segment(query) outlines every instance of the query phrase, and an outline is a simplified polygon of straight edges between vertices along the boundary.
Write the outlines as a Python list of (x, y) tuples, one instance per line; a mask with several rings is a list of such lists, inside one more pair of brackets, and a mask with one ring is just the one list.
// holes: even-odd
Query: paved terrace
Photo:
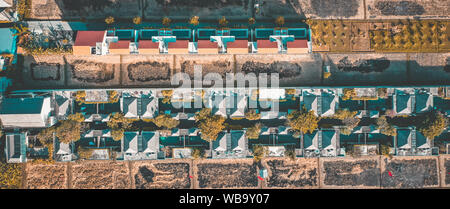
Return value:
[[(171, 88), (170, 79), (176, 72), (184, 72), (193, 77), (193, 70), (195, 65), (202, 65), (203, 75), (207, 73), (219, 73), (224, 79), (227, 72), (238, 73), (279, 73), (280, 87), (304, 87), (327, 86), (331, 87), (350, 86), (434, 86), (450, 84), (450, 74), (448, 62), (450, 53), (393, 53), (389, 54), (369, 53), (347, 54), (314, 53), (310, 54), (282, 55), (277, 54), (261, 55), (256, 54), (228, 55), (198, 55), (194, 54), (182, 55), (109, 55), (105, 56), (53, 55), (27, 56), (19, 57), (18, 66), (22, 69), (21, 80), (15, 82), (12, 90), (63, 89), (101, 88)], [(323, 78), (323, 68), (330, 67), (331, 77)]]

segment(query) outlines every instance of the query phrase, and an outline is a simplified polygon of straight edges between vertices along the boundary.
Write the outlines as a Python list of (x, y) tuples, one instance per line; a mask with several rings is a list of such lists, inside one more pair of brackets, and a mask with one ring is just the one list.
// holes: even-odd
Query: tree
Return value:
[(56, 129), (55, 134), (61, 143), (71, 143), (72, 141), (76, 141), (80, 139), (81, 135), (81, 123), (73, 120), (65, 120), (61, 122), (61, 123)]
[(173, 90), (162, 90), (161, 93), (163, 96), (164, 97), (162, 101), (163, 104), (170, 104), (171, 98), (173, 94)]
[(142, 20), (142, 18), (138, 16), (137, 16), (133, 18), (133, 23), (137, 25), (141, 24)]
[(338, 109), (333, 117), (334, 118), (339, 119), (343, 123), (344, 127), (340, 128), (340, 132), (345, 135), (350, 135), (354, 128), (359, 124), (360, 120), (359, 118), (355, 118), (355, 115), (358, 113), (355, 111), (350, 111), (346, 109)]
[(219, 115), (214, 115), (201, 120), (198, 127), (199, 127), (201, 134), (201, 138), (206, 141), (211, 142), (216, 140), (218, 135), (221, 131), (225, 129), (225, 124), (224, 126), (225, 118)]
[(423, 135), (429, 139), (433, 139), (437, 136), (441, 135), (441, 134), (447, 127), (448, 122), (446, 118), (445, 118), (443, 114), (437, 111), (431, 111), (422, 116), (423, 118), (420, 123), (419, 126), (419, 130)]
[(129, 119), (125, 118), (123, 113), (115, 112), (117, 113), (111, 113), (110, 118), (111, 119), (107, 122), (107, 126), (112, 129), (123, 129), (125, 130), (131, 127), (131, 122)]
[(167, 27), (170, 25), (171, 21), (171, 19), (167, 17), (164, 17), (162, 20), (162, 24)]
[(79, 159), (90, 159), (92, 157), (93, 149), (89, 149), (79, 146), (77, 150), (77, 152)]
[(195, 159), (201, 159), (205, 158), (205, 150), (200, 148), (194, 148), (192, 153), (192, 157)]
[(265, 155), (268, 155), (268, 150), (265, 146), (259, 145), (253, 145), (253, 157), (255, 162), (259, 162), (263, 159)]
[(395, 127), (389, 123), (388, 122), (386, 116), (380, 116), (376, 121), (378, 128), (382, 134), (384, 134), (390, 136), (395, 136), (397, 135), (397, 131)]
[(203, 120), (211, 116), (211, 111), (213, 111), (209, 108), (204, 108), (198, 112), (195, 113), (195, 118), (196, 122)]
[(199, 17), (197, 16), (192, 16), (189, 21), (189, 24), (193, 25), (194, 27), (198, 25), (199, 23)]
[(261, 118), (261, 114), (260, 113), (256, 113), (256, 110), (254, 109), (252, 109), (248, 111), (245, 114), (245, 118), (252, 121), (253, 120), (259, 120)]
[(381, 145), (380, 148), (380, 154), (390, 158), (392, 158), (392, 154), (390, 152), (390, 147), (386, 145)]
[(282, 26), (284, 25), (285, 21), (284, 17), (282, 16), (278, 16), (275, 20), (275, 24), (281, 27)]
[(170, 115), (166, 114), (162, 114), (153, 119), (153, 123), (160, 128), (164, 127), (167, 129), (172, 129), (178, 126), (180, 122), (180, 121), (177, 120), (172, 118)]
[(286, 150), (285, 151), (285, 156), (287, 157), (293, 161), (297, 160), (296, 159), (296, 154), (294, 149), (288, 149)]
[(221, 27), (225, 27), (228, 23), (228, 20), (224, 17), (226, 16), (222, 16), (219, 20), (219, 24)]
[(255, 24), (256, 22), (255, 18), (252, 17), (248, 19), (248, 24), (251, 26)]
[(291, 127), (294, 131), (302, 133), (311, 133), (318, 128), (318, 123), (319, 119), (316, 115), (315, 117), (313, 110), (307, 111), (303, 107), (303, 110), (299, 111), (293, 111), (292, 113), (288, 114), (288, 118), (287, 125)]
[(115, 21), (114, 17), (110, 16), (105, 19), (105, 23), (109, 25), (114, 23)]
[(112, 129), (111, 132), (111, 136), (114, 141), (120, 141), (124, 136), (124, 134), (125, 130), (123, 129)]
[(246, 134), (248, 139), (258, 139), (261, 131), (262, 125), (261, 123), (259, 123), (255, 124), (255, 125), (251, 127), (246, 130)]
[(80, 122), (80, 123), (84, 121), (85, 119), (84, 115), (81, 113), (74, 113), (76, 114), (72, 114), (68, 116), (68, 120), (72, 120), (75, 121)]
[(21, 46), (25, 43), (28, 38), (30, 34), (28, 27), (26, 27), (21, 24), (16, 24), (11, 28), (17, 31), (12, 35), (18, 38), (18, 40), (17, 44), (20, 46)]
[(22, 166), (21, 164), (13, 163), (6, 163), (0, 162), (0, 189), (21, 189), (22, 171)]

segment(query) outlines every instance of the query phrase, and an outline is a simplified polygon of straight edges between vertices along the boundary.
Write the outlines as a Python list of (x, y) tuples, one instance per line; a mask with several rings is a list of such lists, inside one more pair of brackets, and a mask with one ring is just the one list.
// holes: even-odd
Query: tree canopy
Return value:
[(170, 115), (164, 114), (160, 114), (162, 115), (159, 115), (155, 118), (153, 119), (153, 123), (160, 128), (164, 127), (164, 128), (168, 129), (172, 129), (178, 126), (180, 122), (180, 121), (177, 120), (172, 118)]
[(251, 127), (246, 130), (246, 134), (248, 139), (258, 139), (261, 131), (262, 125), (261, 123), (256, 123), (255, 125)]
[(441, 134), (447, 126), (448, 122), (447, 120), (442, 113), (436, 111), (433, 111), (426, 113), (423, 117), (419, 126), (419, 131), (426, 137), (430, 139), (433, 139)]
[(260, 113), (256, 113), (256, 110), (252, 109), (248, 111), (245, 114), (245, 118), (249, 120), (259, 120), (261, 118), (261, 114)]
[(318, 128), (319, 117), (315, 116), (313, 110), (307, 111), (304, 109), (301, 111), (293, 111), (292, 113), (288, 114), (288, 118), (287, 125), (291, 127), (294, 131), (302, 133), (311, 133)]
[(221, 131), (225, 129), (225, 124), (224, 126), (225, 118), (223, 117), (218, 115), (214, 115), (205, 118), (199, 121), (199, 127), (201, 134), (201, 138), (209, 142), (214, 141), (216, 140), (218, 135)]
[(266, 147), (261, 145), (254, 145), (253, 148), (253, 153), (254, 161), (257, 162), (261, 161), (262, 158), (268, 154), (268, 151)]
[(380, 130), (381, 133), (390, 136), (396, 136), (397, 134), (396, 129), (392, 124), (388, 123), (386, 116), (382, 116), (376, 120), (377, 125)]
[(65, 120), (61, 122), (61, 123), (56, 129), (55, 134), (61, 143), (71, 143), (72, 141), (76, 141), (80, 139), (81, 135), (81, 123), (77, 121), (73, 120)]

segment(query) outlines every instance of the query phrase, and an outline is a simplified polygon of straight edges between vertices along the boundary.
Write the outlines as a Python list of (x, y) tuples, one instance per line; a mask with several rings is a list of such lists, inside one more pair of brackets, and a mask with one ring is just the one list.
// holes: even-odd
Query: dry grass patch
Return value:
[(36, 164), (28, 163), (26, 169), (27, 176), (26, 180), (28, 189), (67, 189), (67, 164), (58, 163), (54, 164)]
[(188, 189), (191, 187), (190, 172), (191, 168), (190, 161), (173, 160), (167, 160), (163, 161), (145, 161), (133, 162), (133, 167), (132, 172), (134, 188), (138, 189)]
[(318, 162), (318, 158), (298, 158), (294, 161), (290, 159), (284, 158), (267, 158), (262, 160), (262, 164), (268, 171), (268, 177), (266, 183), (266, 187), (271, 188), (318, 188), (319, 183), (318, 181), (319, 175)]
[(125, 189), (130, 188), (131, 182), (130, 182), (128, 165), (126, 162), (98, 161), (93, 161), (91, 162), (84, 162), (73, 164), (72, 169), (72, 188), (81, 189)]

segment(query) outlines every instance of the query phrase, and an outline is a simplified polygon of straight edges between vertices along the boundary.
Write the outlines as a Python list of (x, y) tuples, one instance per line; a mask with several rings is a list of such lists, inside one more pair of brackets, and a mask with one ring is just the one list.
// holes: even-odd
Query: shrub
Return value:
[(197, 26), (199, 23), (199, 17), (197, 16), (192, 16), (189, 21), (189, 25), (190, 24), (194, 26)]
[(137, 16), (133, 18), (133, 23), (137, 25), (138, 25), (142, 23), (142, 18), (138, 16)]
[(285, 20), (283, 16), (278, 16), (275, 20), (275, 24), (279, 26), (283, 26), (285, 22)]
[(229, 22), (228, 21), (225, 17), (226, 16), (222, 16), (219, 20), (219, 24), (221, 27), (225, 27)]
[(162, 24), (167, 27), (170, 25), (171, 21), (171, 19), (167, 17), (164, 17), (162, 20)]
[(105, 19), (105, 23), (109, 25), (114, 23), (115, 21), (114, 17), (110, 16)]

